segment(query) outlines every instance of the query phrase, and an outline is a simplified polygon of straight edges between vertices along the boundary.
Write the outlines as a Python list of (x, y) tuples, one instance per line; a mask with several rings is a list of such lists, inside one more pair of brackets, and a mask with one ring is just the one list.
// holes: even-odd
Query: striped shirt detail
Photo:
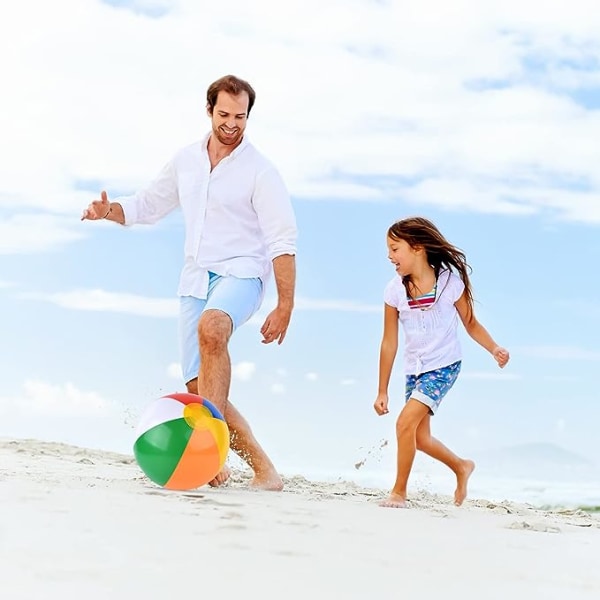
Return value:
[(414, 309), (424, 309), (429, 307), (435, 303), (436, 298), (437, 284), (429, 293), (419, 296), (413, 299), (411, 298), (408, 299), (408, 304), (409, 308)]

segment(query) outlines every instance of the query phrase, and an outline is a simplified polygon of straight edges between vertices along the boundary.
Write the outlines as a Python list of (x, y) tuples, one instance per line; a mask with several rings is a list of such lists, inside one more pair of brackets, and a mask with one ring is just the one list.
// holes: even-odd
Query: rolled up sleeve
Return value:
[(268, 255), (271, 260), (285, 254), (295, 255), (297, 250), (297, 224), (289, 193), (281, 177), (273, 166), (258, 175), (252, 201), (257, 214), (267, 250)]

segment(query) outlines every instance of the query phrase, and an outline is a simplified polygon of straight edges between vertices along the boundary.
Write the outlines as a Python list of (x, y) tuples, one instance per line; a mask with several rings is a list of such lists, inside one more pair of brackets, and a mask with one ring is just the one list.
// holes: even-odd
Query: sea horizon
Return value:
[[(536, 508), (600, 510), (600, 469), (594, 464), (581, 465), (541, 463), (530, 458), (528, 462), (521, 462), (517, 471), (498, 461), (491, 463), (488, 455), (487, 460), (474, 455), (477, 467), (469, 483), (469, 500), (485, 500), (496, 503), (510, 502), (526, 504)], [(279, 472), (287, 478), (301, 477), (311, 482), (334, 483), (347, 483), (349, 487), (355, 486), (380, 490), (387, 490), (393, 485), (394, 474), (391, 452), (386, 454), (385, 458), (374, 464), (346, 461), (318, 465), (313, 461), (302, 462), (275, 454), (274, 459)], [(454, 477), (449, 469), (418, 453), (408, 484), (409, 495), (424, 492), (434, 495), (451, 497), (454, 489)], [(115, 453), (134, 458), (132, 449), (127, 444), (106, 442), (89, 444), (58, 439), (52, 436), (24, 437), (1, 435), (0, 439), (4, 441), (21, 441), (32, 440), (52, 444), (62, 444), (78, 448), (91, 449), (108, 454)], [(227, 463), (236, 470), (248, 470), (247, 466), (231, 452)]]

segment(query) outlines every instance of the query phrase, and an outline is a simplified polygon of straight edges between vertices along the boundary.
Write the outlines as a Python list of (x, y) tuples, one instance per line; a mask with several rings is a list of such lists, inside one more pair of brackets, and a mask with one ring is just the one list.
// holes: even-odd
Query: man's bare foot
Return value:
[(397, 494), (392, 492), (387, 499), (380, 502), (379, 506), (383, 507), (396, 508), (405, 508), (407, 507), (405, 495)]
[(461, 506), (467, 496), (467, 484), (470, 476), (475, 468), (475, 463), (471, 460), (463, 460), (462, 463), (463, 463), (461, 471), (457, 475), (457, 485), (454, 496), (454, 502), (456, 506)]
[(228, 467), (224, 466), (223, 468), (217, 475), (214, 479), (209, 482), (210, 487), (218, 487), (224, 484), (230, 477), (231, 473)]
[(280, 475), (274, 470), (269, 470), (263, 473), (255, 473), (254, 477), (251, 482), (250, 487), (255, 489), (269, 491), (279, 491), (283, 490), (284, 484)]

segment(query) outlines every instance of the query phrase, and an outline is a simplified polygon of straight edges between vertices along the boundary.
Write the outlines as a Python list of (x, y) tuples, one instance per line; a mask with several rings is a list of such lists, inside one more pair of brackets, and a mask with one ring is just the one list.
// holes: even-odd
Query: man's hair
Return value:
[(217, 100), (219, 92), (223, 91), (232, 95), (236, 96), (243, 92), (247, 92), (249, 99), (247, 113), (248, 117), (254, 104), (256, 95), (254, 90), (248, 82), (233, 75), (227, 75), (215, 81), (208, 87), (207, 94), (207, 106), (211, 115)]

